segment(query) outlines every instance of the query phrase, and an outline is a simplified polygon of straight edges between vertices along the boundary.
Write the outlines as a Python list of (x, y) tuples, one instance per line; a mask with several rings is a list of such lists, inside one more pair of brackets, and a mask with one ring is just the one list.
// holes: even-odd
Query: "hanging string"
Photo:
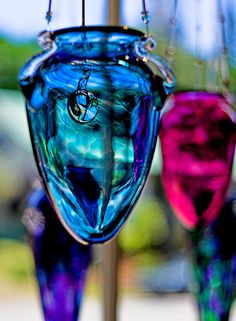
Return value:
[(46, 18), (47, 24), (46, 30), (44, 30), (38, 34), (37, 41), (40, 47), (41, 47), (45, 50), (51, 49), (52, 47), (51, 32), (50, 27), (50, 23), (52, 19), (52, 9), (51, 11), (52, 5), (52, 0), (49, 0), (48, 9), (46, 13), (45, 20)]
[(85, 27), (85, 0), (82, 0), (82, 27)]
[(148, 10), (147, 12), (146, 5), (146, 1), (144, 0), (142, 0), (142, 8), (141, 17), (143, 22), (145, 23), (146, 27), (146, 35), (147, 37), (150, 36), (149, 31), (149, 23), (151, 19), (151, 15), (150, 14)]
[(176, 32), (177, 22), (177, 16), (178, 0), (174, 0), (174, 3), (173, 10), (170, 16), (168, 25), (168, 34), (167, 45), (165, 51), (165, 57), (169, 64), (172, 65), (174, 56), (176, 52), (175, 43)]
[(228, 55), (228, 51), (226, 38), (225, 21), (225, 16), (223, 12), (223, 7), (222, 2), (221, 0), (217, 0), (218, 10), (218, 17), (221, 29), (221, 36), (222, 44), (220, 60), (220, 64), (222, 81), (224, 88), (227, 91), (225, 92), (229, 92), (230, 88), (230, 79), (229, 70)]
[[(48, 9), (46, 13), (46, 18), (45, 16), (48, 26), (49, 26), (52, 20), (53, 13), (52, 10), (52, 0), (49, 0)], [(82, 0), (82, 27), (85, 27), (85, 0)]]
[(215, 58), (209, 60), (206, 66), (206, 88), (208, 91), (212, 91), (214, 92), (219, 91), (220, 84), (219, 83), (219, 59)]
[(201, 44), (200, 37), (202, 33), (202, 28), (200, 24), (199, 15), (199, 14), (202, 10), (201, 6), (200, 5), (202, 4), (202, 0), (195, 0), (195, 24), (196, 28), (195, 41), (195, 58), (196, 68), (195, 72), (196, 78), (196, 88), (199, 89), (204, 85), (204, 70), (203, 72), (204, 64), (202, 58), (201, 60), (200, 44)]
[(51, 7), (52, 9), (52, 0), (49, 0), (48, 11), (46, 13), (46, 19), (48, 26), (52, 20), (52, 12)]

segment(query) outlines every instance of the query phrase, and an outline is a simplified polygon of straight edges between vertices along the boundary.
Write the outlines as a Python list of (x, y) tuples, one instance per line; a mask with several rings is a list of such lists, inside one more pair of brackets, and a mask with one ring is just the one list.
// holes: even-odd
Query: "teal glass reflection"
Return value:
[[(20, 74), (20, 84), (26, 99), (28, 118), (35, 155), (44, 184), (61, 220), (70, 233), (78, 240), (85, 243), (97, 243), (106, 241), (116, 234), (128, 217), (144, 186), (149, 172), (156, 142), (159, 125), (159, 113), (167, 96), (173, 89), (175, 81), (172, 72), (160, 58), (149, 53), (151, 41), (140, 32), (119, 27), (83, 27), (60, 30), (51, 34), (47, 33), (43, 34), (40, 39), (45, 49), (42, 53), (34, 57), (25, 65)], [(155, 75), (149, 66), (149, 63), (154, 64), (163, 75), (163, 79)]]

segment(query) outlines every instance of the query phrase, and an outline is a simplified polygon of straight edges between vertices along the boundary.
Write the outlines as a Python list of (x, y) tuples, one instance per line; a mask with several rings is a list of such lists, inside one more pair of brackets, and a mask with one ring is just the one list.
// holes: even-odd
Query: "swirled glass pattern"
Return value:
[(52, 34), (49, 49), (31, 59), (20, 72), (20, 84), (26, 99), (28, 117), (33, 145), (40, 172), (49, 195), (62, 222), (74, 237), (85, 243), (97, 243), (107, 241), (117, 233), (128, 217), (144, 186), (149, 172), (157, 137), (159, 124), (159, 112), (162, 107), (166, 97), (162, 79), (154, 74), (143, 58), (139, 58), (135, 52), (135, 44), (142, 39), (143, 34), (134, 30), (129, 30), (119, 27), (112, 28), (106, 27), (88, 27), (60, 30)]

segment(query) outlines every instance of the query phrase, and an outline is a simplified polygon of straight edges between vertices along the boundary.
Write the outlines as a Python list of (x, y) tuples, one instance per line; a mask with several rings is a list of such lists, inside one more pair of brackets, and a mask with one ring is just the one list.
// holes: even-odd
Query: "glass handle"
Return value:
[(155, 66), (159, 71), (162, 75), (164, 79), (163, 84), (166, 94), (170, 95), (171, 94), (173, 93), (176, 83), (176, 78), (174, 73), (171, 68), (164, 59), (155, 54), (151, 53), (152, 50), (156, 47), (156, 43), (154, 39), (150, 36), (151, 37), (146, 37), (140, 41), (137, 41), (135, 45), (135, 51), (136, 55), (146, 63), (151, 63), (155, 65)]
[(43, 52), (38, 54), (38, 55), (33, 56), (24, 66), (20, 71), (19, 76), (19, 81), (21, 85), (26, 85), (30, 83), (34, 75), (38, 70), (38, 69), (42, 62), (49, 58), (56, 50), (57, 48), (56, 42), (51, 39), (51, 33), (47, 31), (42, 31), (38, 36), (38, 43), (44, 50)]

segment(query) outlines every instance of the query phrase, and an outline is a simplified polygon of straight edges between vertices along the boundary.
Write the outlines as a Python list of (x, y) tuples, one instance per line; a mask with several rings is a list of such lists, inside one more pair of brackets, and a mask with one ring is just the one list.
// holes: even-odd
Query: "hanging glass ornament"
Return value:
[(225, 321), (230, 320), (230, 310), (236, 295), (235, 291), (236, 271), (236, 248), (234, 238), (236, 227), (236, 213), (235, 209), (236, 201), (235, 197), (226, 200), (223, 207), (215, 221), (209, 225), (197, 230), (192, 231), (191, 235), (192, 239), (193, 259), (196, 282), (196, 286), (195, 293), (197, 298), (200, 316), (200, 320)]
[[(222, 54), (220, 58), (221, 73), (224, 90), (224, 94), (216, 91), (208, 91), (204, 89), (200, 89), (203, 76), (203, 62), (196, 55), (196, 84), (199, 89), (179, 92), (175, 94), (169, 102), (169, 106), (163, 114), (160, 135), (163, 159), (162, 183), (168, 199), (173, 208), (175, 213), (184, 225), (190, 229), (209, 224), (215, 219), (223, 205), (227, 189), (230, 182), (235, 145), (235, 125), (236, 115), (232, 105), (232, 97), (229, 93), (229, 79), (227, 57), (227, 49), (224, 30), (224, 21), (221, 4), (219, 0), (218, 5), (220, 28), (221, 28)], [(176, 22), (177, 0), (174, 0), (174, 11), (170, 20), (171, 35), (166, 52), (168, 60), (173, 60), (174, 47), (173, 34), (176, 28)], [(196, 53), (198, 50), (201, 27), (198, 20), (196, 20)], [(196, 15), (199, 10), (200, 1), (196, 0)]]
[[(226, 193), (230, 182), (235, 146), (235, 128), (236, 115), (233, 106), (233, 101), (229, 88), (230, 83), (228, 69), (227, 50), (224, 27), (225, 19), (223, 13), (221, 0), (213, 1), (217, 6), (221, 31), (216, 34), (221, 37), (221, 56), (209, 62), (202, 59), (199, 50), (201, 26), (199, 12), (204, 1), (195, 0), (196, 28), (195, 86), (189, 91), (178, 92), (174, 95), (161, 120), (161, 127), (160, 134), (163, 159), (162, 181), (165, 192), (174, 212), (181, 222), (191, 231), (192, 251), (193, 267), (195, 271), (195, 283), (196, 287), (194, 292), (198, 306), (199, 320), (228, 321), (230, 309), (235, 293), (235, 251), (234, 243), (232, 239), (235, 227), (235, 214), (232, 208), (233, 200), (225, 201)], [(172, 36), (167, 49), (167, 55), (173, 62), (175, 50)], [(176, 30), (176, 16), (177, 0), (175, 0), (174, 13), (171, 20), (175, 22), (172, 26), (172, 31)], [(215, 83), (219, 75), (219, 84), (225, 88), (216, 88)], [(210, 62), (213, 65), (213, 70), (209, 71)], [(212, 15), (207, 21), (214, 21)], [(189, 72), (187, 79), (191, 81), (191, 76)]]
[(43, 190), (40, 186), (32, 190), (28, 198), (26, 206), (22, 220), (27, 229), (30, 243), (33, 252), (35, 263), (35, 269), (45, 321), (77, 321), (80, 310), (85, 284), (86, 273), (91, 260), (91, 247), (83, 245), (77, 242), (68, 234), (59, 221), (57, 216)]
[(200, 227), (203, 224), (208, 224), (212, 222), (218, 214), (223, 204), (228, 186), (230, 181), (235, 145), (235, 113), (228, 101), (220, 94), (201, 91), (177, 92), (169, 102), (169, 107), (162, 117), (161, 124), (160, 136), (163, 159), (162, 182), (168, 199), (175, 213), (184, 225), (190, 228)]
[[(45, 186), (60, 219), (69, 232), (78, 240), (85, 243), (95, 243), (104, 242), (115, 236), (127, 219), (145, 184), (150, 168), (159, 128), (159, 115), (166, 98), (173, 90), (176, 81), (171, 70), (161, 58), (151, 53), (156, 43), (150, 35), (124, 27), (86, 27), (83, 22), (82, 27), (63, 29), (52, 32), (47, 31), (40, 34), (39, 41), (44, 51), (30, 59), (19, 73), (20, 85), (26, 99), (27, 113), (35, 157)], [(149, 15), (145, 8), (143, 16)], [(150, 19), (145, 19), (146, 25)]]

